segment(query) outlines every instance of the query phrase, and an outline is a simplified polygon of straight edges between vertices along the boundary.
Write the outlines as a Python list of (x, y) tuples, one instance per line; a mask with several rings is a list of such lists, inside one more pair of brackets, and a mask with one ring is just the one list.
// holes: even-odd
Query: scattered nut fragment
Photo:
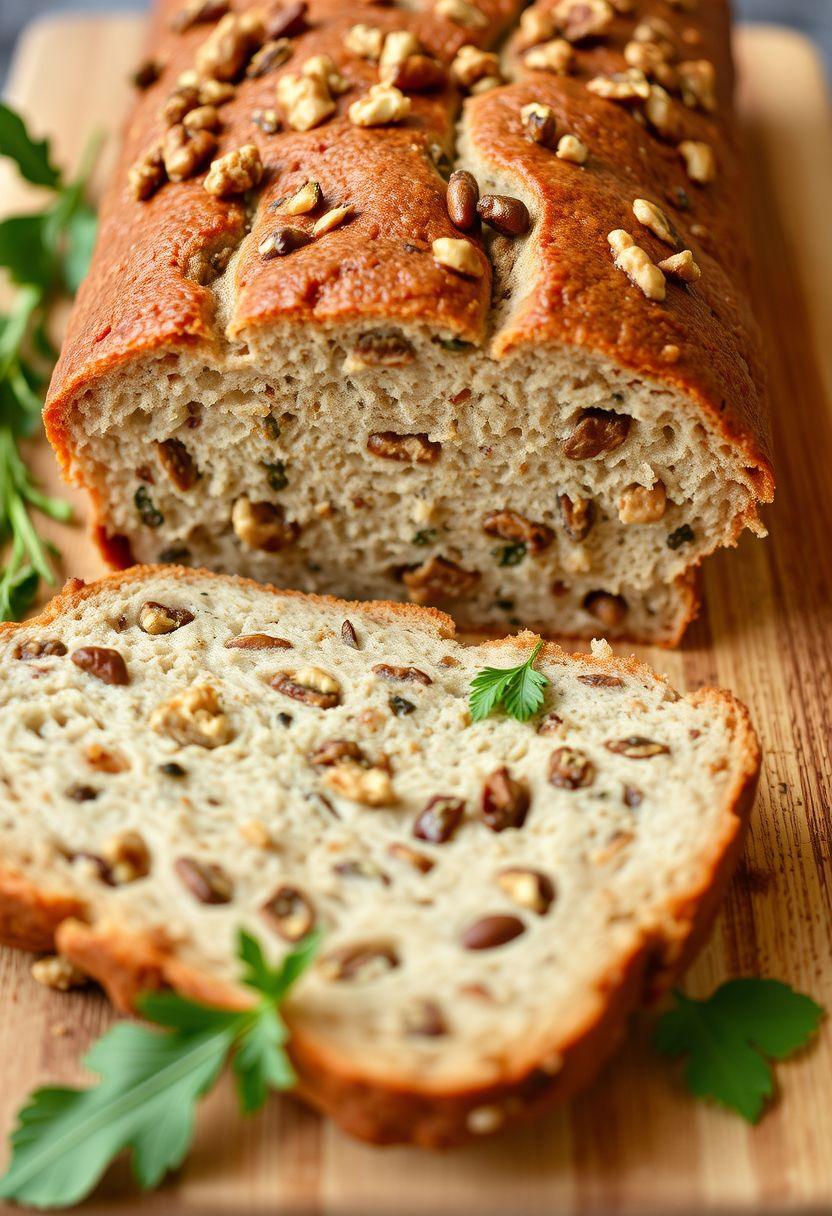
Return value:
[(684, 140), (678, 145), (678, 149), (684, 161), (689, 178), (693, 181), (700, 184), (708, 184), (716, 178), (716, 160), (712, 147), (707, 143), (700, 141)]
[(280, 129), (280, 119), (276, 110), (268, 108), (264, 109), (257, 108), (252, 113), (252, 121), (260, 130), (269, 135), (277, 133)]
[(197, 684), (187, 689), (158, 706), (152, 713), (149, 720), (151, 729), (166, 734), (182, 747), (191, 744), (212, 750), (229, 742), (235, 736), (230, 722), (223, 710), (216, 690), (209, 684)]
[(513, 237), (524, 235), (530, 227), (530, 217), (528, 209), (520, 199), (508, 195), (484, 194), (477, 204), (477, 213), (483, 221), (504, 236)]
[(653, 78), (666, 88), (675, 88), (678, 82), (676, 70), (669, 61), (669, 53), (663, 45), (648, 41), (632, 40), (625, 45), (623, 55), (628, 66), (641, 71), (647, 76)]
[(469, 231), (477, 225), (477, 204), (479, 200), (479, 188), (475, 176), (466, 170), (455, 170), (449, 178), (446, 193), (446, 206), (449, 218), (456, 227), (463, 231)]
[(588, 148), (579, 138), (567, 132), (560, 139), (557, 146), (556, 154), (559, 159), (580, 165), (584, 165), (588, 157)]
[(240, 635), (228, 639), (224, 644), (225, 648), (232, 649), (257, 650), (289, 649), (293, 648), (291, 642), (282, 638), (258, 632), (250, 634)]
[(586, 460), (617, 449), (627, 440), (632, 420), (629, 415), (619, 414), (596, 407), (590, 407), (582, 410), (577, 423), (562, 444), (564, 455), (571, 460)]
[(188, 111), (182, 120), (182, 124), (188, 132), (203, 130), (217, 132), (221, 125), (220, 113), (214, 105), (202, 105)]
[(410, 112), (412, 101), (393, 85), (380, 83), (370, 87), (368, 93), (351, 104), (348, 110), (349, 119), (354, 125), (362, 127), (373, 127), (393, 124), (403, 120)]
[(287, 74), (280, 77), (277, 86), (277, 99), (286, 111), (286, 122), (293, 130), (306, 131), (317, 127), (335, 112), (336, 106), (328, 83), (319, 77), (310, 75), (295, 75)]
[(525, 54), (523, 62), (525, 67), (535, 70), (549, 71), (556, 74), (563, 75), (568, 73), (572, 65), (574, 54), (572, 46), (565, 39), (555, 38), (534, 46)]
[(120, 686), (129, 684), (129, 674), (123, 657), (117, 650), (103, 647), (82, 647), (73, 652), (70, 656), (71, 661), (82, 670), (106, 684)]
[(337, 763), (328, 768), (323, 777), (323, 783), (333, 792), (360, 804), (373, 807), (389, 806), (396, 801), (390, 776), (385, 769), (378, 767), (366, 767), (354, 761)]
[(594, 672), (588, 674), (578, 675), (577, 680), (586, 685), (592, 687), (597, 687), (620, 688), (624, 686), (624, 682), (620, 677), (598, 672)]
[(487, 26), (488, 20), (481, 10), (467, 0), (435, 0), (434, 11), (437, 15), (463, 27), (473, 29)]
[(531, 102), (521, 108), (520, 115), (521, 121), (526, 137), (529, 141), (547, 147), (553, 147), (556, 136), (556, 124), (555, 113), (551, 106), (536, 102)]
[(670, 750), (668, 746), (645, 737), (639, 736), (631, 736), (620, 740), (605, 741), (605, 747), (611, 752), (623, 755), (631, 759), (647, 759), (663, 754), (669, 754)]
[(245, 546), (251, 549), (267, 552), (279, 552), (294, 543), (300, 533), (300, 526), (295, 522), (286, 520), (283, 508), (267, 502), (252, 502), (243, 496), (234, 503), (231, 519), (235, 533)]
[(261, 908), (261, 914), (268, 925), (272, 928), (286, 941), (297, 942), (306, 936), (314, 926), (316, 918), (314, 909), (310, 901), (298, 887), (288, 884), (282, 884)]
[(497, 882), (504, 892), (518, 905), (540, 915), (545, 915), (554, 900), (555, 893), (552, 881), (544, 874), (536, 870), (520, 867), (506, 867), (497, 874)]
[(274, 844), (272, 837), (265, 825), (258, 819), (243, 820), (240, 826), (240, 833), (243, 838), (254, 847), (263, 850), (270, 850)]
[[(404, 366), (412, 362), (415, 356), (414, 347), (398, 328), (368, 330), (361, 334), (344, 365), (344, 371), (351, 373), (373, 366), (393, 367)], [(400, 436), (393, 432), (377, 432), (370, 436), (367, 449), (376, 455), (392, 459), (431, 463), (438, 455), (434, 448), (441, 450), (441, 445), (432, 445), (424, 434)]]
[(432, 241), (432, 252), (434, 259), (438, 264), (454, 271), (465, 277), (479, 278), (483, 276), (484, 272), (482, 261), (475, 248), (469, 241), (461, 239), (443, 237)]
[(481, 918), (468, 925), (460, 935), (460, 943), (466, 950), (477, 950), (497, 948), (515, 939), (525, 931), (525, 925), (519, 918), (509, 915), (489, 915)]
[(439, 460), (441, 453), (441, 444), (430, 440), (426, 433), (402, 434), (394, 432), (375, 432), (370, 434), (367, 443), (367, 449), (371, 454), (384, 459), (405, 463), (432, 464)]
[(386, 69), (383, 77), (384, 82), (404, 92), (427, 93), (443, 88), (447, 83), (447, 74), (443, 65), (431, 56), (419, 54), (409, 56), (401, 62)]
[(61, 640), (53, 639), (42, 640), (36, 639), (31, 639), (21, 643), (15, 648), (14, 655), (15, 660), (29, 661), (47, 657), (61, 657), (67, 655), (67, 648)]
[(614, 12), (607, 0), (560, 0), (554, 10), (554, 17), (558, 28), (563, 37), (573, 43), (598, 36), (606, 32), (614, 19)]
[(250, 11), (239, 14), (231, 12), (224, 15), (195, 53), (195, 68), (199, 76), (230, 82), (240, 75), (252, 55), (263, 43), (265, 36), (264, 26), (259, 13)]
[(583, 608), (606, 628), (615, 628), (623, 622), (627, 612), (627, 604), (625, 599), (621, 596), (599, 590), (588, 593), (583, 600)]
[(464, 89), (471, 90), (474, 85), (486, 78), (495, 78), (499, 82), (502, 77), (499, 58), (495, 53), (485, 51), (471, 44), (466, 44), (459, 49), (451, 64), (450, 71), (453, 78)]
[(199, 479), (200, 473), (191, 455), (183, 442), (174, 438), (170, 438), (163, 441), (158, 441), (155, 445), (157, 456), (162, 467), (175, 488), (183, 492), (187, 491), (193, 487)]
[(701, 276), (701, 270), (694, 258), (692, 251), (688, 249), (684, 249), (658, 263), (659, 269), (665, 273), (684, 282), (688, 283), (697, 281)]
[(342, 624), (341, 629), (341, 637), (344, 644), (354, 649), (360, 649), (355, 629), (351, 622), (345, 619)]
[(424, 1037), (438, 1037), (446, 1035), (448, 1031), (447, 1023), (438, 1004), (434, 1001), (429, 999), (414, 999), (404, 1009), (402, 1017), (402, 1025), (403, 1031), (407, 1036)]
[(636, 198), (633, 203), (632, 210), (636, 218), (642, 225), (650, 230), (660, 239), (674, 248), (678, 249), (680, 242), (679, 235), (666, 213), (663, 209), (648, 200), (641, 198)]
[(532, 521), (511, 509), (487, 513), (483, 518), (482, 526), (485, 533), (512, 542), (521, 542), (533, 553), (539, 553), (547, 549), (554, 539), (554, 531), (543, 523)]
[(195, 619), (193, 613), (186, 609), (167, 606), (154, 601), (146, 601), (139, 609), (138, 621), (139, 627), (144, 633), (154, 636), (168, 634), (190, 623)]
[(390, 856), (405, 863), (422, 874), (427, 873), (435, 867), (433, 859), (405, 844), (400, 842), (392, 842), (388, 847), (387, 851)]
[(273, 209), (281, 214), (296, 215), (304, 214), (313, 210), (320, 204), (322, 196), (321, 188), (318, 182), (313, 180), (307, 180), (290, 195), (274, 204)]
[(263, 166), (258, 147), (253, 144), (247, 144), (229, 152), (213, 161), (203, 184), (206, 191), (214, 196), (221, 197), (244, 193), (258, 184), (263, 174)]
[(330, 209), (315, 221), (312, 228), (312, 238), (317, 238), (328, 233), (341, 226), (353, 214), (351, 206), (345, 205)]
[(410, 30), (397, 30), (388, 33), (385, 38), (379, 60), (379, 72), (381, 80), (385, 82), (386, 74), (410, 57), (422, 53), (422, 48), (417, 36)]
[(558, 503), (565, 532), (570, 539), (577, 543), (582, 542), (590, 532), (595, 522), (596, 512), (594, 501), (588, 498), (578, 498), (572, 499), (567, 495), (563, 494), (558, 496)]
[(229, 0), (188, 0), (185, 4), (176, 11), (170, 21), (171, 28), (176, 32), (184, 32), (195, 24), (199, 23), (217, 21), (229, 11)]
[(174, 870), (181, 882), (201, 904), (216, 905), (229, 903), (233, 896), (233, 883), (223, 868), (218, 864), (200, 861), (191, 857), (179, 857), (174, 864)]
[(306, 16), (308, 7), (307, 0), (292, 0), (266, 15), (265, 36), (269, 39), (277, 39), (283, 37), (293, 37), (302, 32), (306, 24)]
[(312, 667), (296, 673), (286, 672), (277, 673), (270, 682), (273, 689), (294, 700), (322, 709), (335, 708), (340, 702), (340, 685), (336, 679), (321, 669)]
[(126, 771), (130, 768), (130, 763), (123, 754), (117, 751), (107, 749), (98, 743), (90, 743), (86, 749), (85, 758), (87, 763), (94, 771), (115, 774)]
[(150, 853), (144, 838), (136, 830), (124, 830), (105, 841), (101, 848), (102, 857), (109, 866), (113, 882), (117, 885), (125, 885), (136, 881), (148, 875), (151, 867)]
[(148, 151), (134, 163), (128, 172), (128, 185), (131, 195), (139, 201), (147, 201), (167, 181), (167, 175), (164, 164), (161, 145), (156, 145)]
[(465, 810), (465, 802), (452, 796), (438, 795), (430, 799), (415, 821), (413, 827), (413, 836), (435, 844), (447, 843), (453, 836), (462, 821)]
[(595, 770), (593, 763), (579, 750), (568, 747), (562, 747), (555, 750), (550, 757), (548, 772), (549, 782), (557, 788), (573, 790), (590, 786), (594, 782)]
[(347, 945), (331, 951), (323, 957), (318, 965), (321, 972), (326, 979), (341, 982), (361, 981), (365, 982), (381, 978), (400, 964), (394, 947), (386, 943), (362, 943), (351, 945)]
[(348, 760), (358, 763), (364, 762), (364, 753), (358, 744), (351, 740), (339, 739), (330, 739), (318, 746), (313, 753), (308, 756), (309, 763), (317, 767), (329, 767)]
[(376, 664), (370, 669), (379, 677), (387, 680), (418, 683), (427, 687), (433, 683), (432, 679), (424, 671), (412, 666), (398, 666), (387, 664)]
[(216, 149), (217, 143), (215, 135), (207, 130), (188, 131), (181, 123), (169, 128), (165, 136), (162, 153), (165, 170), (171, 182), (181, 182), (196, 174)]
[(52, 955), (35, 961), (31, 966), (31, 975), (36, 982), (53, 990), (64, 992), (84, 986), (89, 982), (89, 976), (62, 955)]
[(353, 858), (337, 863), (332, 870), (339, 876), (347, 878), (355, 878), (378, 883), (382, 886), (389, 886), (390, 880), (386, 873), (374, 862), (368, 859), (360, 859)]
[(555, 26), (553, 16), (550, 10), (542, 8), (539, 4), (533, 4), (521, 13), (519, 25), (518, 40), (521, 48), (527, 48), (551, 39), (555, 33)]
[(677, 66), (677, 73), (683, 101), (690, 108), (700, 108), (710, 114), (717, 109), (716, 90), (715, 92), (716, 78), (714, 66), (709, 60), (681, 61)]
[(599, 75), (587, 82), (586, 88), (597, 96), (610, 101), (626, 103), (647, 100), (650, 94), (650, 84), (642, 71), (630, 68), (625, 71), (606, 75)]
[(659, 480), (651, 487), (634, 484), (626, 488), (622, 493), (618, 506), (619, 521), (625, 524), (647, 524), (657, 522), (663, 518), (666, 508), (666, 491), (663, 482)]
[(292, 53), (292, 45), (286, 37), (267, 41), (253, 56), (246, 69), (246, 78), (259, 78), (267, 74), (288, 61)]
[(501, 767), (490, 774), (485, 781), (482, 794), (481, 812), (484, 823), (494, 832), (501, 832), (509, 828), (521, 828), (525, 820), (531, 802), (527, 787), (512, 778), (506, 767)]
[(311, 240), (310, 234), (304, 230), (290, 225), (285, 225), (268, 233), (258, 244), (258, 254), (265, 259), (270, 259), (285, 256), (309, 244)]
[(608, 240), (614, 255), (615, 265), (624, 272), (633, 284), (638, 287), (648, 299), (659, 302), (666, 298), (666, 285), (664, 276), (661, 271), (651, 260), (645, 250), (636, 245), (631, 235), (620, 228), (609, 233)]
[(472, 592), (481, 577), (479, 570), (468, 570), (440, 556), (433, 556), (420, 566), (403, 574), (402, 580), (408, 590), (410, 601), (421, 604), (429, 604), (447, 599), (459, 598)]
[(345, 46), (350, 52), (370, 61), (379, 61), (384, 43), (384, 33), (379, 27), (363, 23), (358, 23), (349, 29), (345, 38)]
[(648, 123), (659, 135), (668, 140), (678, 139), (682, 130), (682, 125), (678, 107), (665, 89), (658, 84), (651, 84), (648, 98), (645, 105), (644, 114)]

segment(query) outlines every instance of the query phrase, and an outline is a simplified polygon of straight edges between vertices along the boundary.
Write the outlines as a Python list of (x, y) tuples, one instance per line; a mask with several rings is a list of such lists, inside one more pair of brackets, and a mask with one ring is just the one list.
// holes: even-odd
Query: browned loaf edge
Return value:
[[(759, 774), (760, 748), (746, 708), (727, 691), (707, 687), (689, 695), (691, 703), (712, 702), (730, 706), (743, 764), (726, 799), (723, 827), (691, 888), (667, 907), (662, 923), (644, 931), (641, 942), (611, 965), (602, 985), (586, 996), (585, 1009), (577, 1011), (568, 1035), (553, 1025), (548, 1049), (531, 1060), (522, 1055), (505, 1063), (505, 1074), (500, 1083), (475, 1090), (447, 1085), (417, 1090), (389, 1078), (383, 1083), (367, 1079), (323, 1043), (308, 1035), (289, 1007), (285, 1012), (291, 1035), (290, 1053), (299, 1077), (298, 1094), (354, 1136), (376, 1144), (409, 1143), (431, 1148), (451, 1146), (473, 1138), (468, 1117), (477, 1108), (498, 1106), (511, 1124), (533, 1117), (587, 1085), (619, 1044), (631, 1013), (666, 990), (680, 976), (707, 935), (741, 851)], [(86, 909), (67, 894), (35, 887), (21, 872), (0, 869), (0, 942), (33, 951), (55, 948), (97, 980), (120, 1011), (129, 1011), (142, 991), (166, 986), (195, 999), (230, 1007), (243, 1007), (253, 999), (244, 989), (218, 981), (209, 974), (180, 963), (170, 945), (147, 934), (130, 936), (103, 923), (88, 923)], [(101, 582), (85, 586), (74, 579), (31, 623), (46, 626), (101, 588)], [(399, 613), (413, 621), (445, 624), (448, 637), (454, 637), (453, 621), (432, 609), (385, 603), (376, 607)], [(634, 658), (591, 658), (600, 671), (635, 674), (654, 680), (660, 677)], [(159, 567), (138, 567), (103, 581), (113, 588), (139, 581)], [(204, 571), (168, 570), (181, 580), (218, 576)], [(331, 597), (303, 597), (356, 608)], [(15, 632), (15, 624), (2, 624), (0, 636)], [(551, 655), (563, 655), (561, 648), (551, 643), (545, 648)], [(283, 596), (301, 594), (265, 588)], [(373, 612), (374, 604), (361, 604), (362, 611)]]
[[(452, 86), (433, 94), (411, 94), (412, 114), (401, 126), (358, 129), (345, 116), (350, 102), (378, 78), (375, 66), (344, 51), (344, 35), (354, 23), (368, 20), (383, 29), (411, 28), (428, 51), (447, 64), (462, 44), (496, 45), (519, 16), (520, 0), (478, 0), (485, 27), (468, 29), (429, 10), (413, 11), (353, 0), (310, 0), (307, 29), (293, 38), (294, 55), (278, 72), (243, 82), (224, 111), (219, 153), (255, 141), (267, 167), (248, 235), (243, 204), (208, 196), (200, 177), (164, 188), (146, 204), (130, 197), (127, 171), (163, 132), (157, 109), (181, 71), (191, 68), (206, 25), (174, 34), (169, 22), (182, 0), (157, 0), (147, 47), (165, 68), (162, 81), (137, 101), (126, 127), (123, 152), (102, 208), (101, 234), (89, 277), (80, 292), (47, 402), (45, 427), (67, 475), (74, 474), (68, 422), (80, 396), (116, 367), (154, 351), (219, 350), (227, 339), (216, 323), (214, 294), (188, 270), (198, 252), (244, 241), (232, 291), (228, 334), (251, 334), (279, 323), (331, 327), (362, 320), (416, 323), (482, 346), (498, 361), (532, 350), (586, 349), (641, 377), (675, 388), (741, 454), (759, 502), (770, 501), (773, 489), (761, 354), (748, 294), (741, 158), (733, 114), (729, 16), (726, 0), (701, 0), (690, 12), (667, 0), (621, 0), (605, 37), (575, 45), (575, 67), (568, 76), (527, 69), (515, 54), (516, 82), (469, 99), (466, 112), (470, 147), (496, 170), (519, 175), (535, 198), (537, 257), (534, 281), (506, 324), (490, 329), (491, 268), (481, 246), (483, 278), (468, 280), (437, 265), (429, 254), (433, 239), (460, 236), (446, 214), (443, 183), (424, 151), (432, 141), (451, 148), (459, 99)], [(679, 104), (685, 138), (708, 142), (716, 153), (719, 177), (705, 188), (691, 185), (674, 141), (662, 139), (627, 109), (589, 93), (587, 80), (626, 67), (623, 50), (639, 17), (670, 19), (692, 59), (708, 59), (716, 69), (717, 105), (713, 114)], [(608, 253), (607, 234), (617, 228), (631, 229), (654, 263), (669, 253), (660, 240), (634, 222), (629, 203), (636, 195), (664, 200), (704, 272), (694, 289), (675, 287), (660, 305), (629, 284)], [(265, 261), (256, 253), (273, 204), (298, 171), (324, 182), (328, 197), (352, 199), (357, 211), (350, 224), (286, 258)], [(274, 81), (316, 52), (330, 55), (350, 84), (334, 118), (315, 130), (265, 135), (250, 122), (253, 109), (274, 106)], [(521, 106), (532, 99), (553, 107), (559, 129), (576, 133), (592, 149), (593, 173), (566, 173), (556, 157), (525, 139), (519, 117)], [(95, 535), (109, 563), (124, 567), (133, 560), (124, 537), (110, 535), (102, 503), (94, 501)], [(697, 609), (693, 569), (677, 579), (680, 615), (673, 645)], [(728, 544), (757, 519), (754, 503), (732, 521)], [(236, 11), (259, 7), (256, 0), (234, 0)], [(557, 0), (542, 0), (537, 9), (553, 9)]]

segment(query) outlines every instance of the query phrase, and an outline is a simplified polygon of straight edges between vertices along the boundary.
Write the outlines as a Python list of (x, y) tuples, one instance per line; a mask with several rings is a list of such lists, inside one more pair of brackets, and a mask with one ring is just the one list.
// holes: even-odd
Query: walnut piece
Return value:
[(372, 86), (366, 95), (358, 99), (349, 106), (348, 115), (351, 122), (358, 127), (374, 127), (392, 124), (402, 121), (409, 113), (411, 108), (411, 101), (396, 86), (380, 83)]
[(89, 980), (88, 976), (62, 955), (52, 955), (35, 961), (31, 967), (31, 975), (36, 982), (57, 991), (66, 992), (72, 989), (85, 986)]
[(633, 284), (638, 287), (647, 298), (653, 301), (660, 302), (666, 298), (666, 285), (663, 273), (651, 260), (645, 250), (637, 245), (630, 234), (623, 230), (618, 229), (611, 232), (608, 237), (610, 247), (614, 254), (615, 265), (624, 272)]
[(149, 722), (151, 729), (167, 735), (182, 747), (191, 744), (209, 749), (225, 745), (235, 736), (230, 722), (222, 709), (217, 692), (210, 684), (193, 685), (159, 706), (152, 712)]
[(282, 507), (266, 502), (251, 502), (247, 497), (242, 497), (234, 503), (231, 517), (232, 525), (237, 536), (247, 548), (267, 552), (280, 552), (295, 542), (300, 533), (300, 527), (295, 521), (287, 521)]
[(244, 193), (258, 184), (263, 174), (263, 165), (257, 145), (247, 144), (231, 151), (213, 161), (204, 182), (204, 188), (210, 194), (221, 197)]
[(626, 488), (619, 499), (618, 510), (620, 521), (625, 524), (646, 524), (658, 522), (664, 516), (666, 508), (666, 493), (664, 483), (658, 480), (652, 488), (634, 484)]

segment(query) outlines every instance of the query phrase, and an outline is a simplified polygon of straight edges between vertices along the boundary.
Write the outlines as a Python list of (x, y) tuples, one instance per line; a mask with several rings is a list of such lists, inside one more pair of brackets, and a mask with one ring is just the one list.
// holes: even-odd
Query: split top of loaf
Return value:
[(319, 957), (292, 995), (286, 1014), (300, 1055), (368, 1085), (409, 1089), (427, 1099), (463, 1093), (471, 1098), (543, 1068), (553, 1080), (574, 1043), (612, 1007), (619, 1020), (640, 994), (646, 972), (672, 974), (696, 925), (701, 931), (733, 853), (760, 757), (746, 712), (729, 694), (710, 689), (683, 698), (636, 660), (616, 659), (604, 642), (575, 657), (549, 644), (536, 664), (549, 680), (544, 707), (527, 723), (496, 714), (472, 723), (467, 694), (478, 670), (522, 662), (535, 642), (531, 634), (468, 648), (456, 643), (449, 618), (423, 609), (306, 597), (183, 569), (146, 568), (66, 592), (31, 623), (0, 627), (0, 922), (6, 940), (46, 948), (55, 928), (59, 947), (101, 980), (123, 1005), (145, 984), (165, 982), (197, 996), (239, 1002), (235, 941), (240, 927), (256, 934), (275, 961), (315, 925), (323, 932)]
[(417, 11), (329, 0), (265, 11), (255, 3), (202, 5), (203, 20), (186, 20), (173, 0), (157, 6), (144, 82), (103, 212), (98, 252), (76, 308), (46, 410), (47, 429), (68, 473), (91, 491), (102, 545), (113, 561), (178, 559), (317, 591), (439, 604), (464, 625), (504, 631), (516, 622), (544, 631), (675, 641), (694, 611), (693, 571), (704, 556), (759, 523), (756, 505), (772, 494), (758, 339), (749, 305), (740, 159), (733, 125), (727, 7), (721, 0), (685, 7), (569, 0), (523, 7), (508, 0), (440, 0)]

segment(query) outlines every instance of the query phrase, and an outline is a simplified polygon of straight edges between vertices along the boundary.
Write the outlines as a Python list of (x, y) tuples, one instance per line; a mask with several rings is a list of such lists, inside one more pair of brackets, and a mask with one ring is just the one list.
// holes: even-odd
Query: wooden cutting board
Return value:
[[(774, 26), (739, 30), (740, 100), (752, 186), (757, 309), (767, 336), (779, 485), (767, 542), (745, 538), (737, 551), (712, 558), (705, 576), (707, 608), (677, 653), (641, 650), (680, 687), (725, 683), (749, 704), (763, 742), (764, 768), (745, 856), (710, 942), (685, 981), (688, 992), (703, 996), (729, 975), (762, 974), (787, 980), (832, 1008), (832, 858), (830, 852), (832, 677), (832, 129), (822, 69), (810, 43)], [(777, 1104), (757, 1128), (687, 1098), (672, 1070), (649, 1050), (651, 1018), (641, 1015), (624, 1049), (587, 1095), (539, 1124), (487, 1144), (444, 1154), (360, 1146), (289, 1098), (275, 1099), (256, 1120), (240, 1120), (230, 1089), (222, 1086), (202, 1107), (194, 1149), (181, 1173), (154, 1196), (137, 1197), (123, 1162), (113, 1168), (89, 1208), (98, 1213), (280, 1213), (284, 1216), (445, 1216), (544, 1216), (581, 1214), (675, 1216), (687, 1213), (828, 1212), (832, 1207), (832, 1031), (825, 1027), (815, 1048), (779, 1068)], [(21, 42), (8, 93), (38, 131), (53, 134), (58, 162), (73, 165), (91, 131), (115, 132), (128, 101), (126, 74), (140, 54), (141, 20), (122, 16), (51, 20), (33, 25)], [(99, 995), (55, 995), (30, 981), (28, 957), (0, 949), (0, 1130), (5, 1133), (22, 1098), (35, 1084), (81, 1081), (78, 1059), (113, 1016)], [(64, 555), (64, 573), (90, 578), (102, 568), (81, 528), (48, 527)], [(29, 205), (30, 197), (0, 165), (2, 210)], [(44, 483), (59, 492), (57, 468), (44, 442), (29, 452)], [(105, 177), (115, 141), (110, 139), (99, 170)]]

